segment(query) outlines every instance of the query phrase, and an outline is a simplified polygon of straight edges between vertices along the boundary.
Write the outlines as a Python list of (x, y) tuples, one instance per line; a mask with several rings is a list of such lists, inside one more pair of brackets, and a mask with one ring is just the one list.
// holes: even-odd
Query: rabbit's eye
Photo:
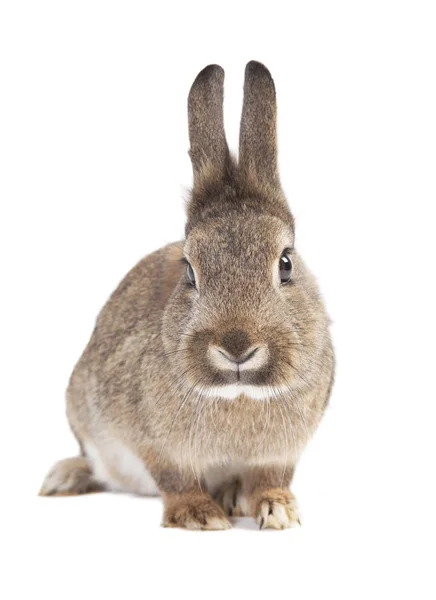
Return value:
[(186, 267), (187, 277), (188, 281), (191, 286), (195, 287), (196, 283), (194, 270), (193, 270), (192, 266), (188, 263), (187, 264), (187, 269)]
[(279, 264), (279, 268), (280, 280), (282, 284), (288, 283), (291, 279), (293, 270), (293, 266), (291, 258), (288, 251), (285, 250), (280, 258)]

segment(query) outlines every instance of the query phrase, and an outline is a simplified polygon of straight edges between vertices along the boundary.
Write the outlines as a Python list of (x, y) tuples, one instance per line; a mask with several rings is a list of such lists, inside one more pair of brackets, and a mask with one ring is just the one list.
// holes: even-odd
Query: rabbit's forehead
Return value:
[(293, 247), (294, 237), (293, 232), (289, 226), (276, 217), (253, 215), (242, 216), (238, 215), (233, 218), (217, 219), (211, 219), (192, 230), (185, 243), (184, 250), (186, 257), (192, 262), (200, 266), (211, 261), (216, 262), (217, 258), (234, 260), (239, 258), (245, 261), (260, 261), (269, 262), (277, 258), (285, 248)]

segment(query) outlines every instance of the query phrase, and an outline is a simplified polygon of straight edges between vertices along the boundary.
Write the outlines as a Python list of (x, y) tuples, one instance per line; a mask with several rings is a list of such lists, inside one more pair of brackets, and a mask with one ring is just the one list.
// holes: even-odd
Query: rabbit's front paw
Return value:
[(260, 529), (272, 528), (275, 529), (284, 529), (301, 525), (301, 523), (295, 496), (289, 491), (278, 488), (274, 489), (264, 490), (257, 495), (256, 502), (255, 517)]
[(223, 530), (231, 528), (231, 524), (227, 519), (222, 509), (210, 496), (198, 494), (181, 494), (167, 500), (165, 508), (163, 524), (164, 527), (176, 527), (194, 530)]

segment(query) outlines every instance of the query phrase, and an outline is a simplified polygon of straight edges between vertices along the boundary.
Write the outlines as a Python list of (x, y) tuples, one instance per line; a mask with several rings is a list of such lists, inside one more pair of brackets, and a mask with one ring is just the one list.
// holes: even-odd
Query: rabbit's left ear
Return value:
[(252, 61), (247, 64), (245, 72), (244, 97), (240, 130), (239, 163), (240, 169), (247, 180), (273, 187), (280, 186), (279, 179), (277, 155), (277, 139), (276, 122), (277, 116), (276, 95), (274, 82), (268, 69), (262, 63)]
[(223, 111), (223, 97), (224, 71), (219, 65), (209, 65), (198, 74), (191, 88), (188, 99), (188, 110), (190, 149), (190, 155), (192, 163), (194, 176), (194, 192), (208, 185), (214, 185), (221, 182), (225, 178), (226, 170), (230, 161), (230, 157), (224, 130)]

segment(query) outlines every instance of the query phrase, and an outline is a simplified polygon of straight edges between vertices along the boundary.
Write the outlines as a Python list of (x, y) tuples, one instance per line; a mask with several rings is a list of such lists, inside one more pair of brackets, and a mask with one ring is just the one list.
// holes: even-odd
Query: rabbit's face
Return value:
[(317, 298), (311, 295), (305, 270), (293, 247), (294, 241), (292, 228), (276, 217), (252, 214), (213, 219), (193, 229), (186, 240), (184, 248), (185, 271), (168, 308), (165, 332), (169, 358), (185, 376), (190, 385), (209, 395), (233, 399), (243, 393), (255, 398), (271, 397), (286, 390), (301, 387), (311, 376), (309, 364), (313, 370), (313, 356), (317, 351), (317, 335), (319, 319)]

